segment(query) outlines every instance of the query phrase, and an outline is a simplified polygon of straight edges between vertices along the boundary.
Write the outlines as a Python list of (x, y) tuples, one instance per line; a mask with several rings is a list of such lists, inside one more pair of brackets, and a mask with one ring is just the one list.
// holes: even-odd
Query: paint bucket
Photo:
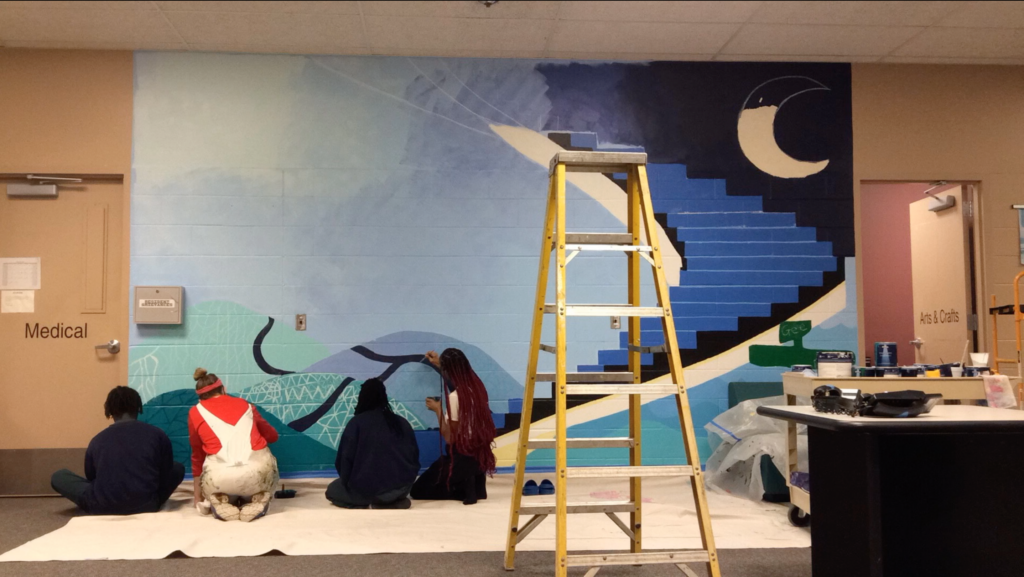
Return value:
[(814, 367), (811, 365), (793, 365), (791, 368), (791, 372), (797, 372), (801, 373), (806, 370), (814, 370)]
[(882, 373), (881, 377), (890, 378), (899, 378), (901, 374), (900, 367), (881, 367)]
[(853, 366), (854, 356), (852, 352), (846, 351), (822, 351), (817, 353), (817, 372), (819, 377), (830, 378), (853, 377)]
[(876, 342), (874, 346), (876, 366), (881, 367), (896, 367), (898, 362), (897, 355), (897, 343), (893, 342)]
[(977, 377), (980, 375), (979, 371), (979, 367), (970, 366), (964, 367), (963, 372), (963, 377)]
[(903, 367), (899, 367), (900, 371), (900, 377), (907, 378), (915, 378), (924, 374), (923, 368), (916, 366), (905, 366)]
[(976, 367), (983, 367), (987, 368), (989, 360), (989, 353), (970, 353), (971, 360), (971, 364)]

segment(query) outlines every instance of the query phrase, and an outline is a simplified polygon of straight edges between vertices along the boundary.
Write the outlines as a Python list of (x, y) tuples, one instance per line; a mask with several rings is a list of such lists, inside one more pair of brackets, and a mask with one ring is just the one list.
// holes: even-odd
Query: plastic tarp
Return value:
[[(706, 477), (709, 485), (734, 495), (760, 501), (765, 493), (760, 464), (762, 455), (768, 455), (781, 473), (788, 478), (786, 463), (787, 443), (787, 422), (762, 416), (756, 413), (757, 407), (764, 405), (785, 405), (785, 397), (778, 396), (744, 401), (720, 415), (704, 426), (709, 434), (709, 442), (714, 449), (706, 464)], [(798, 426), (798, 470), (807, 472), (806, 427)]]

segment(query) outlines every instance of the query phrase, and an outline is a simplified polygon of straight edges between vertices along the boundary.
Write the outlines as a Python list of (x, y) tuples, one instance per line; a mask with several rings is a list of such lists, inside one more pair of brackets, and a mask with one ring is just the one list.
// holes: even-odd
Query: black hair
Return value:
[(141, 398), (139, 394), (136, 390), (126, 386), (116, 386), (109, 392), (104, 405), (104, 411), (107, 418), (119, 419), (122, 415), (128, 414), (135, 418), (143, 412), (143, 408)]
[(362, 383), (354, 414), (358, 415), (367, 411), (378, 410), (382, 411), (389, 426), (396, 435), (402, 433), (402, 428), (399, 421), (400, 417), (393, 412), (388, 399), (384, 383), (379, 378), (370, 378)]

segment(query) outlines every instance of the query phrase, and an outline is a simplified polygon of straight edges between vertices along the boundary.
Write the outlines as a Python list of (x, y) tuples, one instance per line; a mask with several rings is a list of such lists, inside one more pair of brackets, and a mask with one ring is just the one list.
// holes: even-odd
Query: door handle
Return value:
[(111, 354), (116, 354), (120, 352), (121, 345), (118, 340), (112, 339), (107, 343), (95, 346), (96, 350), (103, 349), (107, 350)]
[(924, 341), (919, 338), (915, 338), (915, 339), (910, 341), (910, 344), (915, 345), (913, 346), (919, 347), (924, 344)]

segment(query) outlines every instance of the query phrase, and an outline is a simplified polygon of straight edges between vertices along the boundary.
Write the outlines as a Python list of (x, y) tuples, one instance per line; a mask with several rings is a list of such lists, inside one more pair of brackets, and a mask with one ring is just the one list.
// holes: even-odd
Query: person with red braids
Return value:
[(433, 351), (426, 353), (426, 359), (440, 369), (444, 383), (447, 411), (443, 411), (440, 401), (432, 397), (426, 400), (427, 407), (437, 415), (440, 431), (447, 445), (447, 455), (442, 455), (413, 485), (410, 497), (417, 500), (460, 500), (466, 505), (473, 505), (480, 499), (486, 499), (486, 476), (494, 474), (496, 465), (493, 450), (495, 428), (488, 402), (488, 395), (485, 387), (461, 350), (449, 347), (439, 356)]

